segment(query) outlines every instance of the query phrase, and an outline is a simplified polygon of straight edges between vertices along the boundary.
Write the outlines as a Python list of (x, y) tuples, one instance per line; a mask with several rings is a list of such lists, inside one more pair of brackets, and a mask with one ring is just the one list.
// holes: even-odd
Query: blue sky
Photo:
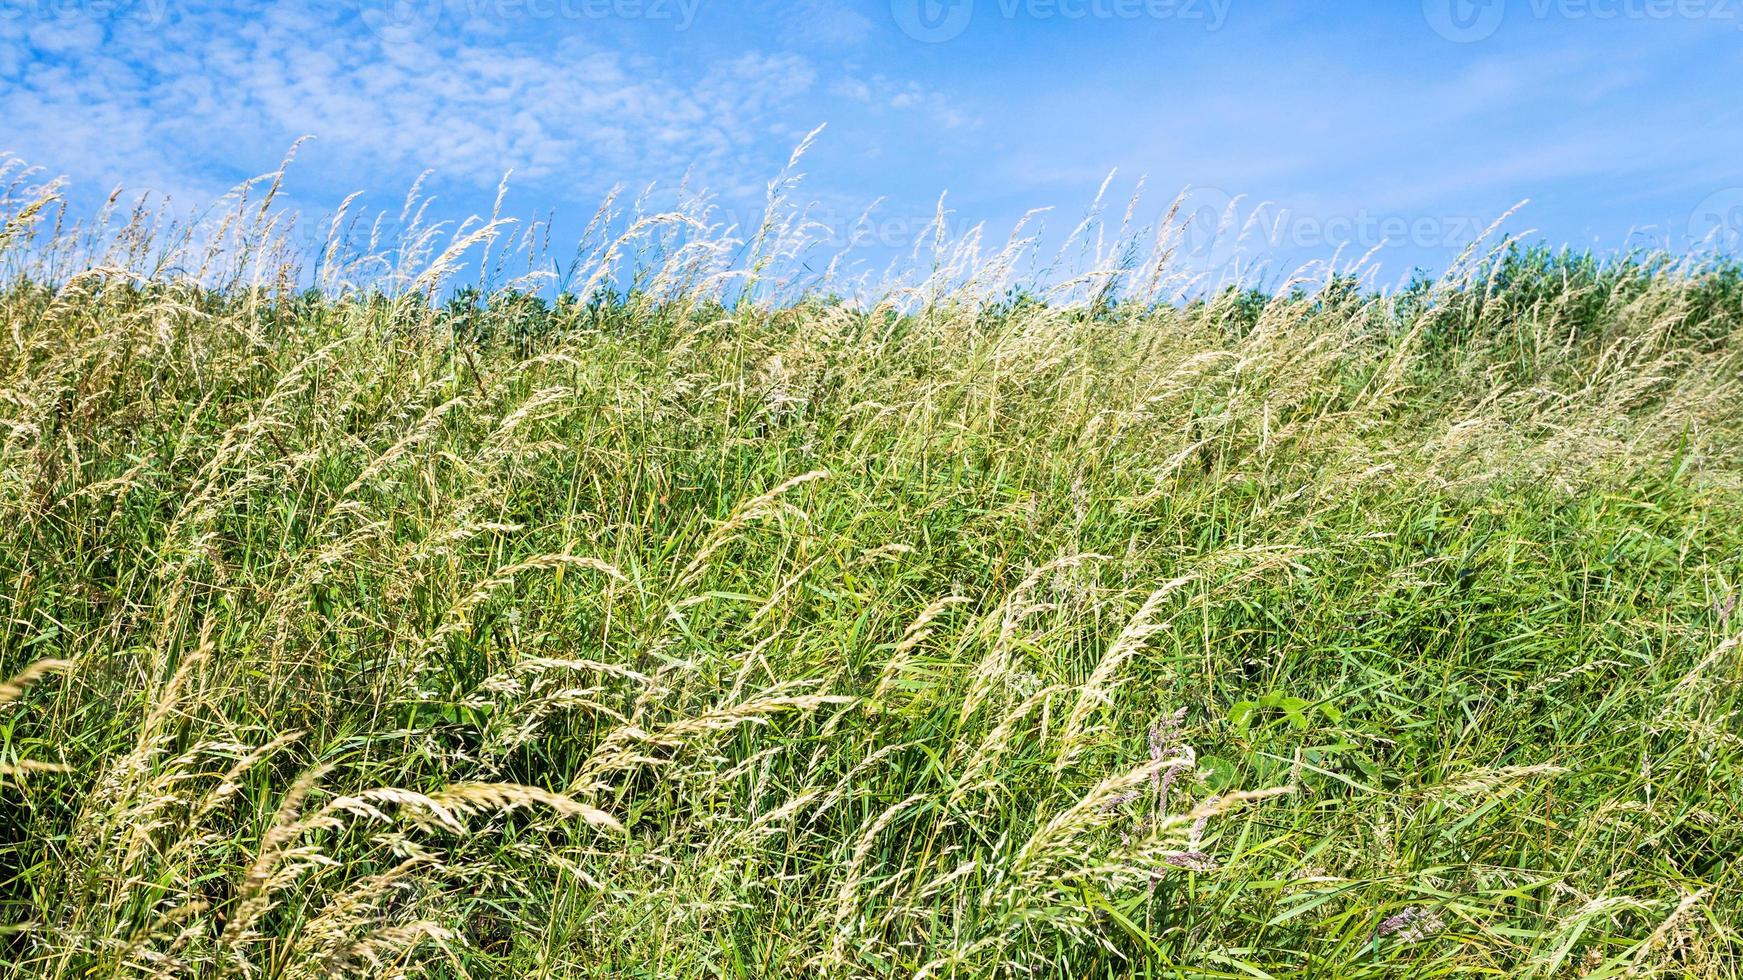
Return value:
[[(318, 5), (147, 0), (0, 0), (0, 148), (70, 179), (75, 201), (98, 202), (116, 183), (198, 203), (274, 166), (295, 138), (311, 134), (285, 188), (291, 202), (318, 214), (355, 189), (390, 210), (425, 168), (443, 214), (487, 211), (504, 171), (514, 170), (507, 211), (558, 215), (557, 234), (577, 230), (612, 185), (707, 185), (727, 208), (747, 214), (805, 132), (829, 124), (806, 161), (803, 191), (827, 225), (889, 241), (919, 232), (946, 190), (952, 228), (982, 222), (998, 238), (1031, 207), (1053, 207), (1058, 227), (1075, 223), (1111, 170), (1115, 210), (1145, 176), (1139, 220), (1154, 220), (1184, 187), (1195, 210), (1253, 216), (1246, 248), (1274, 252), (1284, 261), (1378, 248), (1386, 279), (1445, 265), (1461, 244), (1520, 200), (1532, 202), (1507, 225), (1551, 242), (1610, 249), (1710, 235), (1735, 250), (1743, 236), (1743, 0), (1349, 0), (1311, 5), (1244, 0), (356, 0)], [(879, 197), (869, 226), (854, 221)]]

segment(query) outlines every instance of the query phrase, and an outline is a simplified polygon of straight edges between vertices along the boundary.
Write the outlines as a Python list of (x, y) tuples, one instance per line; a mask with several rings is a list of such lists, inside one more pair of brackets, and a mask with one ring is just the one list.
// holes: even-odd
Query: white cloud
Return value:
[(912, 80), (898, 81), (878, 73), (865, 78), (847, 77), (837, 81), (829, 88), (832, 94), (867, 107), (873, 111), (916, 112), (924, 114), (936, 125), (952, 129), (970, 125), (975, 120), (941, 93), (927, 88)]
[(780, 13), (783, 40), (805, 47), (817, 45), (834, 46), (853, 46), (865, 42), (872, 33), (874, 25), (871, 19), (836, 0), (791, 0)]
[(511, 168), (518, 182), (543, 183), (588, 199), (619, 177), (675, 176), (690, 167), (728, 172), (742, 165), (767, 169), (757, 152), (789, 105), (813, 86), (814, 71), (798, 56), (747, 54), (727, 61), (690, 67), (604, 47), (593, 37), (563, 38), (553, 24), (539, 46), (441, 32), (388, 45), (352, 19), (273, 4), (252, 17), (211, 14), (178, 16), (156, 26), (136, 18), (102, 26), (76, 12), (25, 25), (0, 25), (0, 50), (23, 49), (24, 58), (0, 59), (0, 108), (11, 149), (38, 163), (99, 184), (120, 180), (211, 193), (272, 166), (296, 136), (315, 135), (320, 159), (334, 162), (333, 190), (371, 189), (427, 167), (448, 179), (489, 187)]

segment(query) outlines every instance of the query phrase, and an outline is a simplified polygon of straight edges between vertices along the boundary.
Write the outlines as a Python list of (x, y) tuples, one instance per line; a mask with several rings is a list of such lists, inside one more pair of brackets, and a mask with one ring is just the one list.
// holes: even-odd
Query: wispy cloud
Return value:
[(950, 98), (913, 80), (897, 81), (879, 73), (864, 77), (850, 76), (839, 79), (831, 86), (831, 93), (858, 105), (874, 115), (886, 113), (917, 113), (929, 122), (950, 130), (972, 124), (973, 118)]
[(876, 25), (870, 17), (840, 0), (787, 0), (770, 13), (781, 23), (780, 36), (783, 42), (800, 48), (853, 46), (863, 43), (874, 34)]
[[(1536, 202), (1520, 220), (1553, 241), (1617, 240), (1638, 224), (1682, 225), (1705, 198), (1741, 185), (1730, 163), (1743, 148), (1743, 111), (1732, 105), (1726, 73), (1743, 63), (1732, 24), (1518, 16), (1483, 43), (1455, 44), (1436, 34), (1415, 3), (1325, 12), (1264, 0), (1233, 5), (1215, 27), (1178, 18), (1067, 17), (1085, 6), (979, 2), (969, 29), (933, 44), (903, 32), (888, 4), (827, 0), (355, 0), (323, 9), (265, 2), (0, 0), (0, 150), (12, 150), (99, 195), (119, 180), (201, 201), (273, 166), (295, 137), (315, 135), (293, 173), (294, 191), (324, 205), (357, 188), (393, 197), (426, 167), (437, 171), (430, 188), (461, 209), (486, 204), (505, 170), (515, 171), (513, 207), (585, 213), (611, 185), (690, 180), (740, 209), (754, 205), (796, 141), (822, 121), (832, 125), (808, 162), (808, 190), (844, 223), (880, 196), (897, 227), (920, 224), (945, 189), (961, 223), (1006, 227), (1032, 206), (1080, 207), (1114, 166), (1126, 182), (1147, 174), (1154, 219), (1183, 185), (1264, 202), (1337, 228), (1367, 216), (1456, 227), (1492, 218), (1525, 196)], [(1416, 250), (1392, 260), (1436, 264), (1446, 250)]]
[(524, 181), (585, 187), (589, 196), (618, 176), (675, 175), (689, 168), (733, 171), (747, 152), (781, 131), (782, 109), (813, 87), (814, 73), (803, 57), (790, 54), (748, 54), (695, 66), (604, 47), (578, 36), (536, 49), (514, 41), (444, 36), (384, 41), (345, 17), (274, 4), (249, 17), (217, 14), (178, 17), (157, 25), (127, 18), (108, 23), (73, 15), (9, 24), (0, 105), (14, 149), (89, 179), (144, 179), (179, 185), (223, 184), (257, 170), (299, 135), (311, 134), (359, 187), (426, 166), (453, 180), (493, 183), (510, 168)]

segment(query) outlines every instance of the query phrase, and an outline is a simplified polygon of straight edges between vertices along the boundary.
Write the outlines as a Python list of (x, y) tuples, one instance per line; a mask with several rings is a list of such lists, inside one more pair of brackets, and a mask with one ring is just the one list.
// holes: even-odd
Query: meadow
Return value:
[(610, 201), (559, 278), (537, 224), (423, 225), (414, 197), (388, 235), (340, 214), (314, 257), (297, 257), (272, 177), (239, 190), (197, 232), (125, 203), (76, 223), (54, 187), (10, 164), (0, 205), (0, 688), (0, 970), (19, 977), (1429, 977), (1743, 976), (1743, 648), (1743, 275), (1733, 262), (1653, 253), (1593, 258), (1488, 235), (1438, 277), (1382, 290), (1334, 270), (1261, 289), (1187, 290), (1169, 224), (1085, 223), (1076, 273), (1026, 278), (1026, 242), (934, 241), (914, 278), (867, 297), (807, 275), (802, 207), (736, 238), (709, 230), (705, 209), (653, 214)]

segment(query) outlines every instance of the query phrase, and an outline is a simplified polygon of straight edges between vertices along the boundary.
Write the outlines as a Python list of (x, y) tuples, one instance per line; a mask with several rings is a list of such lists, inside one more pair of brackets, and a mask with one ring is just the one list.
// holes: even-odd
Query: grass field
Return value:
[(1735, 265), (1645, 255), (1601, 261), (1490, 242), (1436, 281), (1382, 294), (1338, 279), (1190, 301), (1156, 287), (1168, 254), (1092, 271), (1072, 288), (1018, 294), (953, 262), (882, 301), (838, 302), (820, 285), (752, 302), (790, 237), (767, 233), (738, 248), (657, 248), (664, 222), (646, 218), (590, 254), (556, 303), (534, 299), (506, 275), (456, 290), (460, 246), (518, 255), (497, 223), (298, 271), (280, 264), (270, 198), (257, 187), (205, 253), (124, 212), (79, 231), (15, 185), (0, 234), (0, 678), (0, 872), (0, 959), (13, 976), (1053, 977), (1743, 976), (1743, 649), (1743, 281)]

